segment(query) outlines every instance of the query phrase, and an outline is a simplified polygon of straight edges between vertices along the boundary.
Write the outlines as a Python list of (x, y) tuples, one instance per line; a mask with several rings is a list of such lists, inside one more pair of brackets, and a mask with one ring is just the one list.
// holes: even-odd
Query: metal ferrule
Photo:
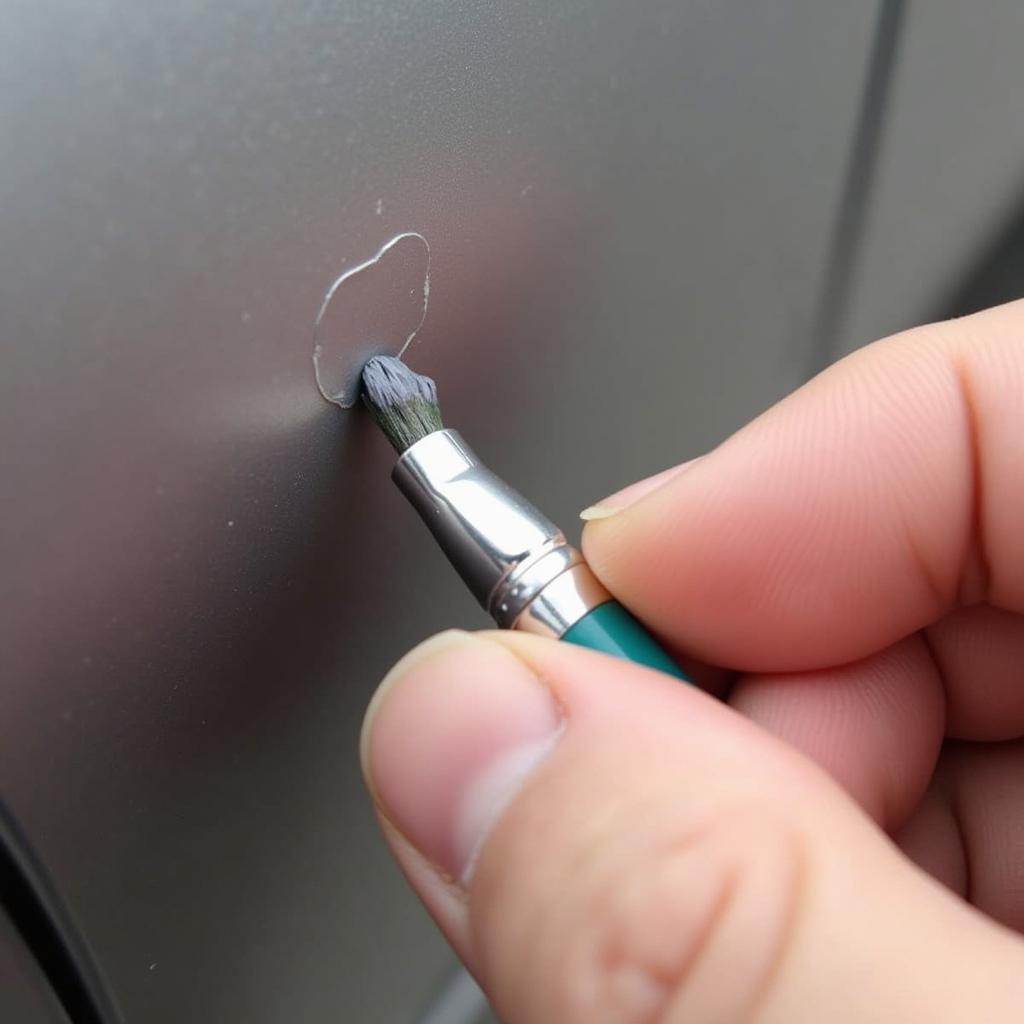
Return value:
[(400, 456), (391, 477), (415, 508), (473, 594), (500, 627), (518, 629), (558, 637), (593, 608), (611, 599), (558, 527), (485, 466), (455, 430), (441, 430), (422, 438)]

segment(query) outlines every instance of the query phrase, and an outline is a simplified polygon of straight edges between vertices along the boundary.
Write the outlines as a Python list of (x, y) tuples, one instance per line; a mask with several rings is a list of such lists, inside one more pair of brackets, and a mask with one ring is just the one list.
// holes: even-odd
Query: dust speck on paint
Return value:
[(148, 969), (150, 972), (154, 971), (157, 966), (157, 962), (153, 962), (149, 965)]
[(236, 522), (232, 519), (227, 521), (227, 526), (230, 527), (234, 527), (235, 523)]
[(375, 207), (375, 211), (378, 216), (383, 214), (383, 207), (384, 203), (382, 198), (378, 198)]

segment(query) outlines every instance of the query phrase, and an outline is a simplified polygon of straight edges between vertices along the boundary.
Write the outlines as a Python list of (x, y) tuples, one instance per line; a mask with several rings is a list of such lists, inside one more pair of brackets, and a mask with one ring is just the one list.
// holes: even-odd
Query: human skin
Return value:
[(363, 733), (363, 767), (388, 843), (417, 893), (506, 1022), (742, 1022), (1017, 1021), (1024, 1001), (1024, 516), (1024, 302), (954, 321), (923, 327), (869, 346), (830, 368), (704, 457), (605, 499), (586, 512), (584, 554), (604, 584), (673, 650), (693, 660), (707, 692), (602, 654), (515, 633), (444, 633), (416, 649), (393, 669), (371, 703)]

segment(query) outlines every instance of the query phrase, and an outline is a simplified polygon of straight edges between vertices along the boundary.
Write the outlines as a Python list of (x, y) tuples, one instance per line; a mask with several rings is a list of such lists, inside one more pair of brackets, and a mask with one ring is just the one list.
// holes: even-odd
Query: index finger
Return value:
[(958, 320), (919, 328), (860, 350), (824, 372), (693, 465), (614, 515), (588, 523), (583, 539), (587, 560), (606, 586), (667, 640), (710, 662), (756, 671), (807, 669), (843, 663), (877, 650), (934, 621), (958, 605), (983, 602), (1024, 613), (1024, 301)]

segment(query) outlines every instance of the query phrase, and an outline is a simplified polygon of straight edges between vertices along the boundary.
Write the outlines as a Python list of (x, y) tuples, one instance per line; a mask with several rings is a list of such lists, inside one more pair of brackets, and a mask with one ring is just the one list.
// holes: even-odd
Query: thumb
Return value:
[(911, 865), (817, 767), (707, 695), (647, 669), (568, 645), (520, 635), (446, 633), (418, 648), (394, 669), (372, 703), (364, 730), (363, 763), (388, 840), (407, 876), (506, 1022), (743, 1022), (1010, 1021), (1024, 993), (1024, 943), (962, 903)]

